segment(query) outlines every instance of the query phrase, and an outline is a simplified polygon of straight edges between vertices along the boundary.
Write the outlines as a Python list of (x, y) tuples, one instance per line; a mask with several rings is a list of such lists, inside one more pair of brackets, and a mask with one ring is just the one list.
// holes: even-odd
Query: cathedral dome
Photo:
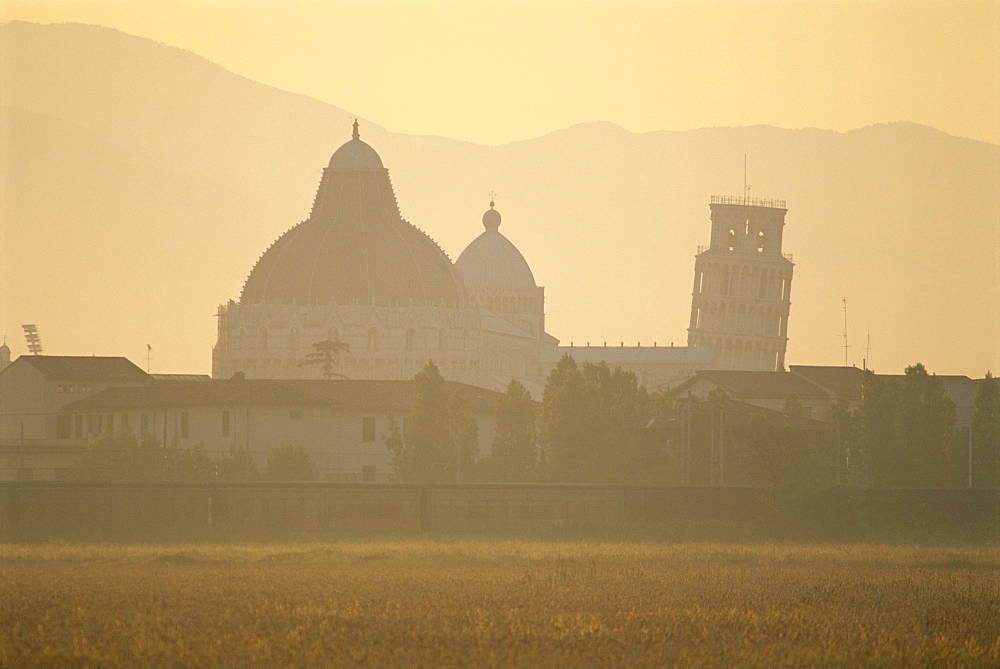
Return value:
[(341, 146), (331, 157), (328, 167), (332, 169), (385, 169), (377, 152), (368, 144), (360, 140), (357, 121), (355, 119), (352, 140)]
[(483, 216), (483, 223), (486, 230), (470, 243), (457, 259), (455, 265), (461, 273), (466, 287), (472, 289), (507, 288), (535, 288), (536, 286), (530, 267), (520, 252), (498, 229), (501, 219), (499, 212), (494, 209), (494, 203), (490, 202), (490, 208)]
[(450, 260), (431, 238), (401, 218), (388, 175), (374, 149), (360, 140), (355, 121), (354, 138), (335, 152), (323, 175), (310, 217), (281, 236), (262, 255), (246, 280), (240, 299), (241, 303), (295, 303), (304, 305), (353, 304), (392, 306), (459, 305), (462, 301), (461, 289)]

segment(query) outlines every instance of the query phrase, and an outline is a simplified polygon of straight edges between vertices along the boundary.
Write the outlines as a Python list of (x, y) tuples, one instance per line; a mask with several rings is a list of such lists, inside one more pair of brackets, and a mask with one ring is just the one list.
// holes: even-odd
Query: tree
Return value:
[(797, 417), (804, 417), (805, 413), (804, 409), (798, 397), (793, 392), (786, 397), (782, 412), (790, 416)]
[(265, 469), (264, 479), (270, 481), (311, 481), (315, 479), (315, 467), (311, 457), (301, 446), (283, 445), (274, 449), (267, 462)]
[(750, 469), (770, 490), (773, 496), (781, 489), (787, 491), (800, 491), (816, 486), (821, 480), (820, 468), (816, 465), (814, 449), (805, 436), (795, 430), (792, 424), (782, 424), (759, 413), (754, 413), (747, 424), (736, 431), (736, 437), (746, 445)]
[(216, 480), (227, 482), (259, 481), (259, 474), (254, 460), (245, 450), (233, 448), (227, 453), (219, 454), (215, 460), (216, 474)]
[(956, 483), (949, 451), (956, 418), (954, 405), (944, 394), (943, 382), (940, 378), (929, 374), (921, 363), (906, 368), (900, 388), (899, 403), (895, 420), (896, 437), (900, 444), (897, 450), (904, 451), (906, 455), (897, 465), (904, 477), (903, 484), (918, 487), (937, 487)]
[(323, 376), (328, 380), (332, 379), (334, 376), (346, 378), (342, 375), (333, 371), (336, 364), (339, 353), (344, 352), (349, 352), (350, 348), (349, 344), (330, 340), (325, 340), (312, 343), (314, 351), (306, 355), (306, 359), (300, 362), (298, 366), (315, 365), (322, 365)]
[(637, 415), (651, 406), (646, 390), (639, 385), (634, 373), (617, 368), (612, 371), (605, 363), (596, 364), (586, 363), (580, 370), (571, 356), (564, 355), (549, 376), (543, 393), (540, 426), (544, 457), (544, 475), (547, 480), (582, 483), (603, 483), (626, 482), (633, 474), (636, 442), (632, 428)]
[(541, 468), (543, 477), (550, 481), (571, 481), (580, 482), (584, 476), (583, 470), (591, 437), (589, 433), (591, 414), (590, 399), (583, 376), (572, 357), (565, 353), (549, 374), (543, 393), (540, 420), (540, 434), (543, 448)]
[(857, 412), (851, 412), (847, 399), (840, 399), (831, 408), (827, 421), (831, 457), (834, 463), (834, 480), (838, 483), (859, 483), (859, 477), (857, 469), (860, 450), (859, 421)]
[(478, 425), (469, 415), (468, 403), (463, 392), (459, 389), (450, 395), (448, 403), (447, 424), (451, 443), (450, 450), (456, 453), (457, 470), (455, 474), (455, 481), (466, 480), (478, 453)]
[(390, 431), (384, 442), (393, 456), (393, 465), (399, 478), (404, 481), (430, 482), (459, 480), (470, 469), (476, 454), (478, 437), (476, 423), (469, 415), (466, 400), (461, 393), (450, 394), (445, 381), (436, 365), (430, 361), (414, 378), (414, 402), (402, 434), (394, 420), (390, 421)]
[(973, 480), (974, 487), (1000, 487), (1000, 386), (989, 371), (978, 385), (971, 428)]
[(957, 484), (956, 459), (951, 451), (955, 421), (955, 406), (944, 394), (942, 379), (928, 373), (921, 363), (906, 368), (904, 376), (900, 380), (881, 378), (869, 373), (865, 377), (862, 389), (862, 401), (859, 413), (861, 441), (872, 482), (876, 486), (901, 487), (937, 487)]
[(90, 442), (84, 455), (77, 460), (73, 469), (73, 477), (80, 480), (105, 481), (156, 482), (165, 480), (166, 470), (166, 456), (159, 441), (147, 433), (138, 438), (129, 432), (107, 433)]
[(496, 417), (496, 434), (493, 442), (491, 455), (482, 465), (483, 476), (488, 480), (499, 482), (528, 482), (534, 480), (537, 474), (536, 420), (534, 403), (529, 393), (519, 381), (512, 379), (498, 405)]
[(210, 482), (216, 479), (216, 464), (208, 454), (203, 444), (199, 443), (189, 449), (178, 449), (173, 452), (172, 462), (173, 470), (173, 480), (179, 482)]

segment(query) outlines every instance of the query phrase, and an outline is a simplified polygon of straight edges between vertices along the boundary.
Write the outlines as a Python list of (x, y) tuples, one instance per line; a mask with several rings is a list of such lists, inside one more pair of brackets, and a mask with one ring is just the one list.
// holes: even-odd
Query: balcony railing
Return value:
[(733, 196), (712, 195), (710, 201), (711, 204), (730, 205), (736, 205), (760, 207), (780, 209), (786, 209), (786, 202), (783, 200), (756, 198)]

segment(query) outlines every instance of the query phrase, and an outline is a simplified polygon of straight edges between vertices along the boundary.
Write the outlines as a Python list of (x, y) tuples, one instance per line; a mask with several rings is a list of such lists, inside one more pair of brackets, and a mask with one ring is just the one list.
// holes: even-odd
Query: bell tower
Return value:
[(784, 370), (793, 265), (791, 255), (782, 253), (782, 236), (786, 209), (784, 201), (739, 197), (712, 196), (710, 204), (712, 229), (710, 246), (699, 248), (695, 260), (695, 273), (688, 341), (689, 346), (714, 348), (715, 367), (721, 369), (775, 371)]

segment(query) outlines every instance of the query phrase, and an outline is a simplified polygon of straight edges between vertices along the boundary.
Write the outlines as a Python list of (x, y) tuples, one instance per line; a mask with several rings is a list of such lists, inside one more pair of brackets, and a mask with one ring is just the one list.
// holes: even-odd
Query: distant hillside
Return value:
[[(404, 217), (433, 236), (454, 259), (479, 232), (489, 190), (497, 191), (503, 232), (521, 249), (546, 292), (548, 330), (565, 342), (685, 343), (695, 249), (708, 241), (708, 198), (713, 194), (740, 194), (746, 153), (752, 194), (788, 201), (784, 250), (795, 258), (789, 363), (842, 364), (843, 298), (848, 299), (852, 361), (860, 361), (866, 332), (871, 331), (871, 364), (888, 373), (920, 360), (934, 372), (979, 375), (1000, 363), (1000, 148), (908, 123), (878, 125), (844, 133), (813, 129), (787, 130), (764, 126), (634, 134), (610, 123), (585, 123), (537, 138), (495, 147), (438, 138), (396, 134), (361, 119), (361, 132), (389, 168)], [(342, 109), (245, 79), (189, 52), (104, 28), (74, 24), (37, 25), (19, 22), (0, 25), (0, 217), (3, 247), (0, 268), (1, 329), (18, 353), (20, 323), (38, 323), (48, 353), (123, 354), (143, 362), (147, 343), (153, 345), (153, 371), (206, 372), (209, 366), (216, 304), (236, 297), (255, 259), (281, 232), (307, 217), (322, 169), (335, 149), (350, 137), (350, 117)]]

